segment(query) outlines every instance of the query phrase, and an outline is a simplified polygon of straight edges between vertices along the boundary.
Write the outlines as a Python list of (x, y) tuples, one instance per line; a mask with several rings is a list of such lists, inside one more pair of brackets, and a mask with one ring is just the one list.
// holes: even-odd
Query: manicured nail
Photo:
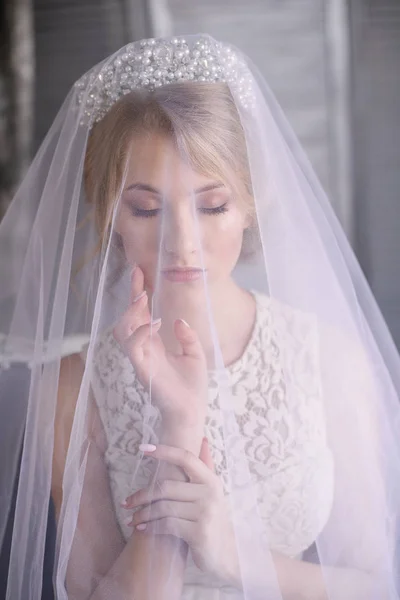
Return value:
[(133, 298), (133, 303), (137, 302), (138, 301), (143, 297), (146, 295), (146, 291), (145, 290), (140, 293), (140, 294)]
[(156, 450), (156, 446), (152, 444), (140, 444), (139, 446), (139, 450), (142, 452), (153, 452)]
[(180, 318), (179, 321), (181, 321), (186, 327), (190, 328), (190, 326), (184, 319)]
[(145, 524), (140, 524), (136, 526), (136, 529), (140, 531), (144, 531), (147, 527), (147, 525)]

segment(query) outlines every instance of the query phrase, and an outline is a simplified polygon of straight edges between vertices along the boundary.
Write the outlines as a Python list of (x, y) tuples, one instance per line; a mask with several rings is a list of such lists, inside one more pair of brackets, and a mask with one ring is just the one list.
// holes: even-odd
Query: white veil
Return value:
[[(0, 282), (0, 345), (3, 357), (0, 372), (0, 540), (4, 537), (10, 513), (15, 507), (9, 561), (7, 600), (38, 600), (41, 596), (49, 508), (54, 502), (58, 524), (52, 580), (57, 600), (107, 598), (262, 599), (397, 600), (400, 596), (400, 562), (395, 550), (399, 537), (400, 483), (400, 364), (397, 351), (359, 266), (324, 193), (264, 80), (239, 51), (203, 35), (132, 43), (93, 68), (72, 88), (0, 226), (0, 253), (8, 256), (11, 276)], [(203, 516), (183, 519), (185, 525), (196, 522), (196, 540), (186, 538), (165, 478), (186, 494), (202, 489), (215, 491), (196, 505)], [(142, 489), (148, 489), (147, 531), (137, 530), (123, 520), (135, 513), (123, 500)], [(231, 245), (230, 210), (243, 217), (243, 246), (228, 270)], [(178, 253), (190, 252), (197, 272), (168, 270)], [(211, 196), (194, 188), (194, 182), (207, 184), (218, 182)], [(22, 215), (29, 225), (10, 247), (10, 232), (19, 231)], [(157, 445), (155, 458), (138, 448), (141, 443)], [(162, 447), (178, 449), (167, 468)], [(159, 130), (164, 134), (156, 147), (151, 134)], [(143, 195), (126, 196), (131, 187)], [(192, 503), (185, 499), (185, 510), (192, 511)], [(254, 303), (254, 324), (248, 321)]]

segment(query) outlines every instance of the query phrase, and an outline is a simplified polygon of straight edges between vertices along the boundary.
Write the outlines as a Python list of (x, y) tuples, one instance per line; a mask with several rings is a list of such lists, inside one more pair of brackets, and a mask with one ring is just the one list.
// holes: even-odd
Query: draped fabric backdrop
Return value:
[(4, 213), (18, 184), (30, 163), (33, 125), (33, 102), (35, 61), (33, 23), (33, 11), (32, 0), (5, 0), (1, 3), (0, 34), (1, 43), (0, 48), (0, 220)]

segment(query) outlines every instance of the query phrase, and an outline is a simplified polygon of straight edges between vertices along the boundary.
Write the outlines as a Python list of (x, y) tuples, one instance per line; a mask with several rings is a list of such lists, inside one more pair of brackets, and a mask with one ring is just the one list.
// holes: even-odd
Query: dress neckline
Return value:
[(258, 335), (261, 325), (262, 299), (269, 299), (269, 298), (253, 290), (249, 290), (249, 293), (254, 297), (256, 308), (254, 321), (251, 333), (249, 338), (240, 357), (222, 368), (207, 369), (209, 376), (217, 375), (221, 373), (221, 371), (226, 371), (233, 373), (239, 369), (242, 369), (245, 364), (247, 358), (250, 354), (251, 349), (254, 345)]

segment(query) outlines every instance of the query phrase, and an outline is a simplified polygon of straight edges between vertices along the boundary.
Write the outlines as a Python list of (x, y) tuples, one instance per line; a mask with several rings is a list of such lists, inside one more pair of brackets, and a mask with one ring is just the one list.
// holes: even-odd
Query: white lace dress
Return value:
[[(244, 442), (244, 450), (251, 473), (256, 483), (260, 516), (263, 520), (271, 548), (292, 557), (299, 557), (314, 541), (326, 523), (332, 506), (333, 488), (333, 467), (331, 454), (327, 446), (323, 406), (319, 381), (315, 377), (318, 354), (318, 330), (312, 318), (259, 294), (255, 294), (257, 306), (256, 319), (251, 338), (242, 357), (227, 369), (230, 380), (236, 421)], [(94, 393), (108, 441), (106, 459), (117, 520), (126, 540), (133, 530), (126, 525), (127, 511), (119, 505), (133, 492), (132, 479), (134, 474), (137, 487), (145, 486), (149, 475), (144, 466), (137, 468), (138, 446), (143, 436), (143, 422), (148, 415), (147, 393), (135, 377), (134, 370), (109, 331), (105, 331), (97, 342), (93, 356), (95, 376), (93, 381)], [(209, 403), (205, 434), (208, 438), (217, 474), (221, 476), (226, 491), (226, 465), (224, 456), (220, 402), (215, 374), (209, 373)], [(220, 600), (224, 598), (242, 598), (240, 594), (199, 571), (189, 556), (182, 600)]]

